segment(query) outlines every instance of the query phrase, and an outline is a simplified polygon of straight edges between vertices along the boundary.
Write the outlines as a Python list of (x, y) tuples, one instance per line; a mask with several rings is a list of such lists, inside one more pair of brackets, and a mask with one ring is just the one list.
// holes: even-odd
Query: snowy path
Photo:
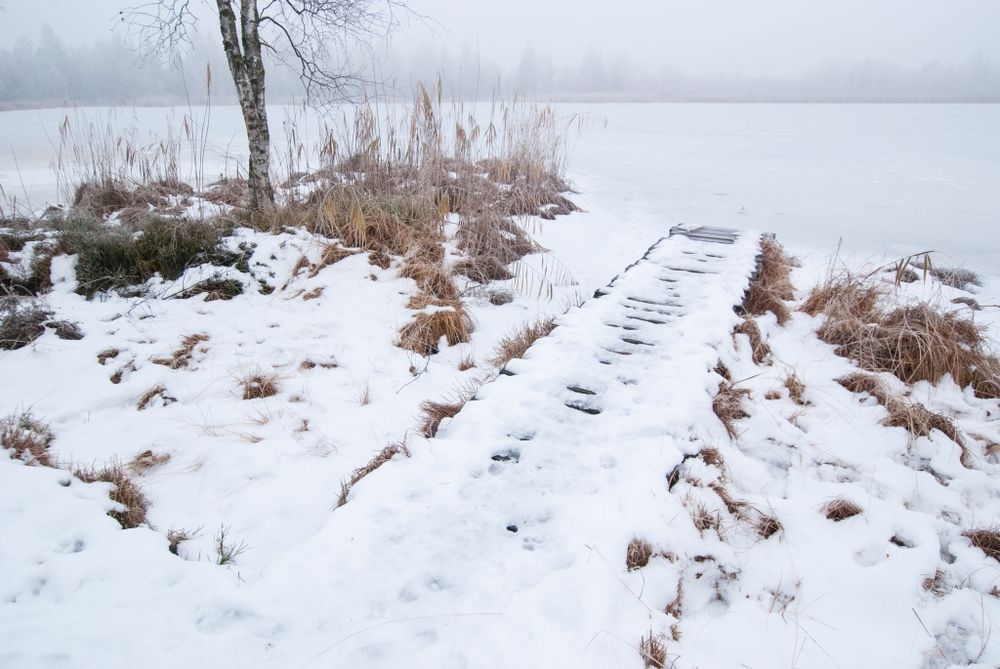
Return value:
[[(556, 330), (481, 392), (428, 446), (416, 446), (412, 460), (397, 459), (363, 481), (310, 544), (269, 567), (252, 589), (273, 595), (262, 608), (279, 620), (298, 620), (296, 625), (269, 638), (275, 666), (299, 666), (305, 648), (309, 666), (503, 667), (612, 666), (635, 666), (637, 635), (649, 626), (650, 612), (625, 583), (624, 549), (638, 521), (666, 522), (655, 499), (669, 497), (663, 477), (690, 448), (692, 420), (709, 412), (713, 387), (708, 374), (736, 319), (732, 308), (741, 298), (754, 267), (759, 237), (745, 233), (731, 246), (676, 237), (661, 241), (596, 299), (562, 317)], [(323, 578), (295, 580), (295, 574), (315, 574), (317, 555), (329, 559)], [(705, 391), (675, 383), (676, 379), (705, 379)]]

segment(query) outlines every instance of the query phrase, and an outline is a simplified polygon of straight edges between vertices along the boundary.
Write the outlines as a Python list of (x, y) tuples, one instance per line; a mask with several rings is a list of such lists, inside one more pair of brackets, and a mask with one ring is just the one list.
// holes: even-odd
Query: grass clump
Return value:
[(785, 254), (781, 245), (773, 239), (767, 238), (761, 242), (760, 266), (757, 274), (753, 279), (742, 303), (744, 313), (757, 316), (770, 312), (774, 314), (779, 324), (785, 324), (790, 319), (790, 311), (785, 301), (794, 299), (794, 290), (790, 279), (791, 261)]
[(813, 289), (801, 308), (809, 314), (826, 316), (817, 332), (822, 340), (834, 346), (836, 354), (852, 359), (863, 369), (873, 372), (890, 372), (906, 383), (921, 381), (936, 382), (948, 374), (960, 387), (971, 387), (977, 396), (985, 398), (1000, 398), (1000, 362), (993, 354), (980, 326), (957, 312), (948, 312), (927, 301), (891, 308), (884, 306), (885, 286), (846, 274), (831, 276), (821, 285)]
[(396, 345), (424, 356), (428, 356), (438, 352), (442, 338), (450, 345), (469, 342), (471, 336), (472, 322), (459, 301), (443, 301), (425, 297), (415, 302), (411, 301), (412, 306), (423, 304), (422, 311), (414, 315), (413, 320), (400, 330)]
[(453, 418), (459, 413), (467, 402), (474, 397), (479, 383), (475, 381), (459, 388), (456, 392), (457, 396), (454, 401), (425, 401), (421, 403), (420, 408), (422, 415), (419, 427), (420, 433), (427, 438), (433, 438), (437, 433), (441, 422), (448, 418)]
[(187, 268), (206, 263), (232, 267), (242, 261), (242, 255), (223, 249), (222, 240), (229, 227), (213, 221), (196, 221), (150, 216), (143, 218), (140, 224), (110, 227), (96, 219), (73, 216), (62, 223), (61, 251), (78, 255), (77, 270), (78, 292), (89, 297), (98, 292), (125, 288), (141, 284), (158, 274), (165, 280), (177, 279)]
[(720, 385), (712, 404), (713, 411), (725, 427), (727, 433), (731, 439), (735, 439), (737, 435), (734, 421), (751, 416), (743, 409), (742, 400), (749, 397), (751, 393), (749, 389), (737, 388), (734, 384), (724, 381)]
[(835, 522), (839, 522), (860, 514), (864, 511), (862, 508), (852, 501), (844, 498), (836, 498), (823, 505), (822, 510), (826, 518)]
[(9, 350), (14, 350), (22, 348), (33, 342), (45, 332), (45, 323), (49, 321), (52, 315), (39, 301), (29, 301), (11, 297), (0, 300), (0, 349)]
[(755, 364), (764, 364), (771, 354), (771, 350), (768, 344), (765, 342), (758, 326), (754, 320), (750, 318), (744, 318), (741, 322), (733, 331), (733, 335), (741, 334), (747, 336), (750, 343), (752, 358)]
[(665, 669), (666, 665), (667, 654), (666, 645), (662, 638), (655, 636), (651, 632), (640, 640), (639, 651), (640, 655), (643, 660), (645, 669)]
[(540, 338), (548, 335), (555, 329), (555, 321), (551, 318), (546, 318), (530, 324), (526, 323), (516, 330), (502, 339), (495, 348), (493, 356), (489, 360), (490, 364), (499, 369), (503, 368), (512, 360), (516, 358), (522, 358), (533, 343)]
[(410, 452), (404, 441), (392, 444), (388, 445), (380, 451), (365, 465), (355, 470), (347, 481), (341, 483), (341, 489), (336, 506), (338, 508), (347, 503), (351, 489), (360, 481), (386, 463), (398, 454), (403, 453), (406, 457), (410, 457)]
[(209, 278), (201, 281), (181, 293), (178, 298), (185, 299), (204, 294), (206, 302), (221, 300), (226, 301), (230, 300), (244, 292), (244, 287), (241, 281), (233, 279), (226, 279), (217, 274)]
[(459, 291), (452, 278), (439, 263), (425, 261), (418, 258), (408, 258), (400, 270), (400, 276), (414, 280), (421, 292), (442, 300), (456, 300), (459, 296)]
[(511, 279), (515, 276), (507, 269), (507, 265), (494, 256), (476, 256), (464, 259), (456, 263), (452, 269), (455, 274), (463, 275), (474, 282), (484, 284), (494, 281), (503, 281)]
[(929, 410), (922, 404), (909, 401), (894, 393), (876, 375), (863, 373), (853, 373), (836, 379), (837, 383), (853, 393), (870, 395), (886, 409), (887, 415), (882, 424), (891, 427), (901, 427), (907, 430), (912, 437), (926, 437), (935, 429), (939, 430), (962, 448), (964, 453), (964, 441), (954, 421), (941, 414)]
[(939, 267), (935, 266), (930, 269), (930, 274), (944, 284), (964, 291), (969, 285), (982, 286), (982, 282), (979, 276), (975, 272), (961, 268), (953, 268)]
[(646, 541), (635, 536), (628, 545), (626, 552), (626, 566), (628, 571), (633, 571), (647, 566), (653, 554), (653, 547)]
[(796, 404), (804, 407), (810, 403), (804, 398), (805, 386), (796, 374), (792, 372), (785, 378), (784, 385), (788, 392), (791, 400)]
[(30, 413), (26, 412), (21, 414), (8, 416), (0, 422), (0, 447), (12, 452), (13, 456), (29, 464), (50, 467), (55, 467), (55, 461), (48, 449), (54, 437), (48, 426), (34, 418)]
[(984, 528), (967, 530), (961, 535), (969, 539), (972, 545), (980, 549), (988, 556), (1000, 562), (1000, 529), (995, 528)]
[(123, 466), (116, 461), (100, 469), (94, 467), (74, 469), (74, 475), (85, 483), (104, 482), (112, 485), (110, 497), (120, 507), (107, 512), (110, 516), (117, 520), (123, 529), (129, 529), (137, 527), (145, 523), (148, 506), (148, 500)]
[(240, 382), (242, 386), (243, 390), (242, 396), (244, 400), (261, 399), (276, 395), (278, 391), (278, 378), (276, 374), (268, 374), (260, 372), (256, 372), (246, 375)]
[(172, 369), (180, 369), (188, 366), (198, 345), (209, 340), (208, 334), (194, 334), (183, 337), (178, 348), (173, 351), (169, 357), (161, 357), (153, 358), (152, 363), (166, 366)]

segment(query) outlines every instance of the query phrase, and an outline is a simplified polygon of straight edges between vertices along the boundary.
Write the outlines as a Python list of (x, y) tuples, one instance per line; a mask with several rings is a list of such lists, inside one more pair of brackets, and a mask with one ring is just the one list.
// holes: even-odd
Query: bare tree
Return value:
[(137, 30), (140, 45), (149, 52), (177, 54), (191, 45), (190, 36), (200, 10), (217, 14), (223, 47), (239, 101), (249, 141), (248, 184), (251, 210), (262, 210), (274, 207), (274, 193), (270, 177), (270, 145), (265, 92), (265, 52), (276, 62), (294, 69), (298, 74), (311, 100), (349, 99), (367, 84), (361, 70), (351, 66), (352, 49), (370, 46), (375, 39), (387, 35), (397, 24), (398, 14), (408, 11), (405, 0), (200, 0), (149, 0), (125, 12), (123, 18)]

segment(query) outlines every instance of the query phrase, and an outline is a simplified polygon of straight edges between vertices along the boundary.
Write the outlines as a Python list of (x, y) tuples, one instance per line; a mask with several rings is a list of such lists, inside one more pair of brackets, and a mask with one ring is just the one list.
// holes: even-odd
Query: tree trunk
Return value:
[(248, 180), (250, 209), (256, 211), (274, 208), (274, 193), (270, 178), (270, 141), (265, 102), (265, 74), (258, 29), (258, 20), (256, 0), (241, 0), (239, 24), (231, 0), (217, 0), (223, 46), (238, 96), (247, 132), (249, 147), (249, 163)]

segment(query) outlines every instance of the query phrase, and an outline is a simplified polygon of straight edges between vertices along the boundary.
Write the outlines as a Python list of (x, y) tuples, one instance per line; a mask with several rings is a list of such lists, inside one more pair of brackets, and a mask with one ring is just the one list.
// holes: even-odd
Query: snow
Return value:
[[(107, 483), (84, 484), (67, 473), (0, 457), (0, 514), (7, 534), (0, 550), (0, 661), (2, 667), (252, 666), (257, 667), (640, 667), (639, 637), (681, 632), (666, 644), (676, 667), (996, 667), (999, 566), (961, 536), (963, 530), (995, 524), (1000, 512), (999, 464), (970, 433), (1000, 441), (1000, 407), (946, 381), (914, 385), (911, 398), (953, 418), (975, 451), (973, 469), (959, 463), (959, 447), (939, 433), (912, 440), (903, 429), (882, 427), (883, 407), (843, 389), (834, 379), (857, 369), (814, 336), (817, 320), (799, 312), (782, 328), (769, 316), (756, 319), (775, 354), (771, 366), (753, 365), (745, 338), (730, 339), (738, 302), (753, 266), (757, 235), (747, 231), (733, 247), (667, 239), (624, 274), (676, 222), (776, 231), (803, 263), (793, 277), (800, 296), (826, 272), (837, 236), (845, 240), (837, 265), (874, 267), (905, 252), (934, 248), (984, 276), (973, 296), (983, 304), (1000, 304), (994, 221), (1000, 145), (991, 107), (617, 105), (594, 107), (609, 118), (609, 129), (584, 132), (570, 162), (583, 213), (530, 224), (549, 253), (526, 258), (532, 276), (554, 277), (551, 297), (534, 288), (500, 308), (473, 297), (474, 339), (425, 360), (392, 345), (415, 284), (354, 254), (310, 277), (291, 274), (300, 254), (318, 260), (324, 239), (303, 232), (268, 235), (241, 228), (236, 239), (256, 245), (249, 265), (278, 289), (265, 296), (247, 274), (231, 271), (249, 290), (230, 301), (106, 297), (89, 301), (74, 293), (73, 257), (55, 258), (48, 307), (86, 333), (81, 341), (60, 341), (51, 330), (26, 349), (1, 352), (0, 416), (27, 410), (52, 425), (60, 464), (126, 463), (147, 449), (172, 458), (137, 477), (150, 503), (149, 527), (123, 531), (110, 516)], [(559, 326), (489, 384), (430, 441), (414, 434), (421, 401), (448, 397), (463, 384), (492, 377), (484, 360), (512, 327), (550, 314)], [(709, 486), (724, 474), (691, 455), (708, 446), (722, 453), (729, 494), (779, 518), (783, 531), (765, 540), (731, 517)], [(711, 411), (719, 359), (753, 395), (733, 441)], [(399, 455), (355, 486), (346, 505), (335, 509), (341, 482), (386, 445), (406, 438), (412, 456)], [(930, 281), (904, 285), (895, 298), (949, 300), (971, 294)], [(255, 371), (278, 375), (278, 395), (243, 401), (240, 378)], [(634, 535), (647, 539), (658, 553), (643, 570), (626, 571), (625, 548)], [(192, 334), (207, 334), (184, 369), (154, 364)], [(865, 511), (835, 524), (818, 510), (834, 497), (849, 497)], [(721, 535), (693, 527), (690, 509), (697, 501), (724, 520)], [(207, 268), (192, 268), (178, 282), (151, 282), (154, 294), (173, 295), (206, 276)], [(216, 565), (215, 539), (220, 529), (245, 550), (230, 565)], [(3, 113), (5, 133), (23, 132), (48, 112)], [(781, 384), (792, 370), (803, 380), (810, 406), (795, 405)], [(175, 401), (137, 410), (137, 398), (160, 383)], [(166, 536), (171, 528), (196, 533), (172, 556)], [(1000, 314), (988, 308), (974, 316), (995, 338)], [(941, 569), (941, 597), (921, 587)], [(683, 615), (666, 613), (683, 583)], [(670, 491), (665, 479), (677, 466), (684, 475)], [(479, 367), (459, 372), (459, 362), (471, 353)], [(610, 283), (604, 296), (565, 308)], [(111, 347), (121, 352), (101, 365), (96, 356)]]

